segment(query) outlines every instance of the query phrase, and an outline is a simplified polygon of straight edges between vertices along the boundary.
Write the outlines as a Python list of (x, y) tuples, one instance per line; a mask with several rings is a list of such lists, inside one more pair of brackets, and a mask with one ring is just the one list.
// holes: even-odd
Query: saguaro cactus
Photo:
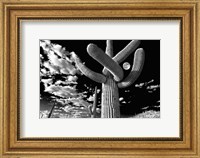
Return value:
[(95, 118), (96, 116), (97, 100), (97, 85), (95, 88), (94, 98), (93, 105), (91, 105), (88, 107), (91, 115), (91, 118)]
[[(87, 51), (90, 56), (104, 66), (103, 73), (103, 74), (98, 73), (91, 70), (82, 63), (78, 56), (74, 53), (72, 54), (75, 60), (75, 62), (77, 66), (84, 75), (93, 80), (99, 83), (102, 83), (102, 91), (101, 112), (101, 117), (104, 118), (116, 118), (120, 117), (119, 97), (118, 88), (124, 88), (129, 86), (135, 82), (135, 81), (139, 76), (142, 70), (144, 62), (145, 57), (144, 50), (141, 48), (137, 49), (137, 48), (141, 42), (137, 40), (132, 40), (127, 46), (113, 57), (113, 41), (111, 40), (107, 40), (106, 45), (106, 50), (105, 52), (94, 44), (89, 44), (87, 47)], [(119, 64), (125, 60), (130, 54), (134, 52), (135, 50), (135, 52), (132, 69), (128, 76), (124, 78), (124, 74), (122, 69)]]

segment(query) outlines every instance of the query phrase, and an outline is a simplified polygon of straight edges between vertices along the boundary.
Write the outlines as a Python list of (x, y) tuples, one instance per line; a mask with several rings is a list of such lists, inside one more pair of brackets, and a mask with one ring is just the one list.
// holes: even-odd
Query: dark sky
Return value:
[[(161, 80), (160, 79), (160, 40), (142, 40), (141, 43), (138, 48), (143, 48), (145, 51), (145, 62), (141, 76), (138, 78), (137, 82), (143, 82), (152, 79), (152, 77), (157, 81)], [(73, 51), (80, 57), (82, 61), (86, 63), (87, 67), (91, 68), (97, 72), (101, 72), (103, 67), (96, 61), (91, 57), (88, 54), (86, 50), (87, 46), (89, 43), (93, 43), (103, 50), (105, 50), (106, 46), (106, 40), (51, 40), (52, 43), (56, 43), (61, 45), (67, 49), (65, 50), (71, 51), (69, 52)], [(126, 46), (130, 41), (131, 40), (114, 40), (113, 43), (113, 47), (114, 55), (116, 54)], [(131, 64), (132, 64), (134, 53), (126, 59), (122, 64), (127, 61)], [(129, 72), (125, 71), (125, 73), (127, 72), (127, 75)]]

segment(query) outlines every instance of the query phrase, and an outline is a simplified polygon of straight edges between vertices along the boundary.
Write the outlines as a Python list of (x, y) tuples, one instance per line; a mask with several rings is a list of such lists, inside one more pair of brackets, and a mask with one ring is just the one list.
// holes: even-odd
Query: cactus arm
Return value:
[(122, 81), (119, 84), (118, 82), (118, 87), (121, 88), (125, 88), (133, 84), (139, 76), (142, 70), (144, 63), (145, 57), (145, 53), (143, 49), (141, 48), (140, 48), (136, 50), (134, 57), (133, 66), (131, 71), (127, 77)]
[[(140, 42), (139, 40), (132, 40), (127, 46), (116, 55), (115, 56), (114, 58), (113, 56), (113, 60), (119, 64), (125, 60), (129, 55), (135, 51), (138, 46), (139, 46)], [(103, 74), (107, 74), (107, 71), (109, 71), (104, 68), (103, 70)]]
[(111, 40), (107, 40), (106, 43), (106, 49), (105, 53), (112, 58), (113, 56), (113, 41)]
[(114, 60), (115, 61), (120, 64), (122, 62), (132, 53), (135, 51), (138, 46), (139, 46), (140, 42), (139, 40), (133, 40), (122, 50), (113, 58)]
[(103, 52), (103, 50), (102, 50), (95, 45), (93, 44), (89, 44), (87, 48), (87, 50), (88, 54), (102, 65), (107, 68), (114, 77), (115, 81), (119, 81), (123, 79), (123, 71), (122, 69), (117, 62), (116, 63), (113, 59)]
[[(107, 40), (106, 43), (106, 49), (105, 53), (112, 58), (113, 56), (113, 41), (111, 40)], [(102, 71), (102, 73), (106, 76), (108, 76), (112, 74), (104, 67)], [(105, 72), (104, 74), (104, 70), (106, 70)]]
[(106, 81), (106, 77), (103, 75), (99, 73), (97, 73), (91, 70), (84, 65), (81, 61), (78, 56), (74, 54), (73, 57), (75, 61), (76, 65), (81, 72), (86, 76), (96, 82), (101, 83), (105, 83)]

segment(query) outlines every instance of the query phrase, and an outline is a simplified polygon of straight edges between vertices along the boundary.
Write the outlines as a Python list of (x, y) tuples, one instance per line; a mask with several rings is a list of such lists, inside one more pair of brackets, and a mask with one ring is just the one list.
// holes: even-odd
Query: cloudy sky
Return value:
[[(56, 117), (89, 117), (87, 106), (93, 103), (93, 97), (95, 86), (98, 88), (98, 110), (100, 109), (101, 89), (101, 84), (95, 82), (84, 76), (77, 68), (74, 62), (71, 53), (75, 52), (85, 64), (88, 67), (93, 71), (101, 73), (103, 68), (103, 67), (87, 54), (86, 50), (88, 43), (94, 43), (104, 51), (106, 47), (106, 40), (40, 40), (40, 96), (41, 100), (40, 107), (40, 117), (46, 117), (56, 101), (56, 107), (53, 114)], [(138, 48), (143, 48), (145, 51), (145, 62), (143, 70), (140, 76), (133, 85), (125, 89), (119, 89), (120, 96), (119, 100), (121, 105), (121, 113), (127, 115), (132, 111), (137, 112), (143, 108), (147, 108), (159, 105), (160, 95), (160, 40), (142, 40)], [(114, 55), (124, 48), (131, 40), (114, 40), (113, 43)], [(128, 75), (131, 69), (134, 53), (121, 64), (122, 68), (125, 62), (130, 63), (130, 69), (126, 70), (124, 68), (124, 76)]]

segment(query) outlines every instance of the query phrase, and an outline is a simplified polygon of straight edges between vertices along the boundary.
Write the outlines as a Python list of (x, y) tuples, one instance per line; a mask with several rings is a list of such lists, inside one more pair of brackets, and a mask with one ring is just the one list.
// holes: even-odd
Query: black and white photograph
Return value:
[(128, 118), (160, 118), (160, 48), (160, 40), (143, 40), (139, 39), (125, 40), (114, 40), (110, 39), (100, 40), (76, 40), (42, 39), (39, 41), (40, 57), (40, 106), (39, 117), (40, 119), (49, 118)]

